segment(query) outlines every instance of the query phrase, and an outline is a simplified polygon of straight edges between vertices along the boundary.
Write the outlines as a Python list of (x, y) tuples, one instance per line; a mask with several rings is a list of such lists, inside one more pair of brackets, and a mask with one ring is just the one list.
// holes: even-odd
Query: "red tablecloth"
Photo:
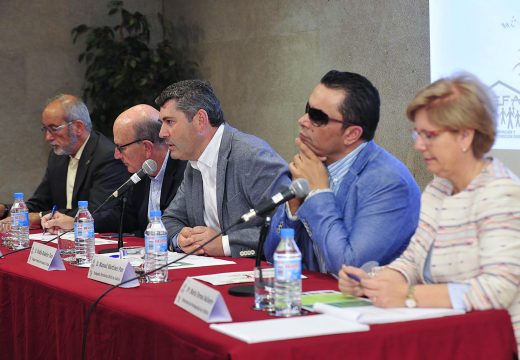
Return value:
[[(254, 344), (248, 344), (214, 331), (204, 322), (173, 304), (174, 299), (186, 276), (253, 269), (253, 259), (236, 259), (237, 264), (199, 268), (169, 270), (169, 283), (159, 284), (144, 284), (134, 289), (116, 289), (100, 302), (91, 320), (87, 345), (87, 359), (151, 359), (155, 358), (190, 359), (251, 359), (282, 358), (305, 359), (315, 358), (388, 359), (511, 359), (516, 351), (516, 345), (509, 316), (505, 310), (474, 312), (461, 316), (372, 326), (369, 332), (322, 336)], [(89, 280), (86, 269), (66, 265), (66, 271), (44, 271), (27, 264), (28, 251), (0, 259), (0, 359), (80, 359), (82, 327), (88, 307), (109, 285)], [(253, 299), (227, 295), (228, 286), (214, 287), (222, 293), (234, 322), (271, 318), (264, 313), (251, 310)], [(336, 281), (325, 274), (306, 273), (309, 278), (303, 281), (303, 290), (336, 289)], [(143, 240), (129, 239), (132, 244)], [(4, 254), (10, 251), (0, 247)]]

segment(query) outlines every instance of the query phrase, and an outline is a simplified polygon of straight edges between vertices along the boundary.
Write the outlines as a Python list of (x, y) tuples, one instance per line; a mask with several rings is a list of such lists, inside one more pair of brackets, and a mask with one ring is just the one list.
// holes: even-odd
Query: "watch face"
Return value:
[(406, 307), (411, 308), (415, 308), (417, 305), (415, 300), (411, 298), (409, 298), (405, 300), (405, 303)]

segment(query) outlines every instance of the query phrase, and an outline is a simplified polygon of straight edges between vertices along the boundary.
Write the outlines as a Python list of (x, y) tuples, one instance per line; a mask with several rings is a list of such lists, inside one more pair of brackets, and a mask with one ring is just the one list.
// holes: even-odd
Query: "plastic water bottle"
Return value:
[(294, 240), (294, 229), (281, 229), (281, 240), (274, 254), (275, 282), (275, 315), (287, 317), (300, 314), (301, 306), (301, 254)]
[[(152, 210), (150, 213), (150, 221), (144, 233), (145, 239), (145, 254), (144, 271), (148, 272), (167, 264), (168, 259), (167, 238), (167, 232), (161, 220), (161, 210)], [(153, 272), (146, 277), (146, 281), (150, 283), (155, 283), (166, 282), (168, 278), (168, 268), (165, 267), (157, 271)]]
[(14, 193), (14, 202), (10, 210), (11, 222), (11, 247), (14, 249), (19, 249), (24, 248), (29, 246), (29, 224), (28, 209), (24, 201), (24, 193), (18, 192), (20, 193)]
[(75, 255), (76, 265), (90, 265), (92, 261), (95, 251), (94, 220), (88, 209), (88, 201), (78, 201), (78, 211), (75, 217), (74, 224)]

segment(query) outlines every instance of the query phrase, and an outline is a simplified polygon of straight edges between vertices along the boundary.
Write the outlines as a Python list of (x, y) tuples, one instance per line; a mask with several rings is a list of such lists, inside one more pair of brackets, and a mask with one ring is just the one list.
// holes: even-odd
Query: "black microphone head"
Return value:
[(310, 189), (309, 184), (307, 180), (303, 178), (300, 178), (295, 180), (291, 183), (290, 188), (291, 192), (295, 195), (295, 197), (301, 198), (307, 196), (310, 191)]
[(157, 169), (157, 163), (152, 159), (148, 159), (143, 163), (142, 168), (145, 174), (150, 175), (154, 173)]

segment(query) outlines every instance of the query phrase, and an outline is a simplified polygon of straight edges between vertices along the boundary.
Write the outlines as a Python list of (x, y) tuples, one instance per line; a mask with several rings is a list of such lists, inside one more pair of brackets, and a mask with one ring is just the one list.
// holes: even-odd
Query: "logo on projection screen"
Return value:
[(497, 137), (493, 149), (520, 149), (520, 91), (501, 81), (496, 81), (491, 87), (497, 98), (498, 111), (497, 124)]

